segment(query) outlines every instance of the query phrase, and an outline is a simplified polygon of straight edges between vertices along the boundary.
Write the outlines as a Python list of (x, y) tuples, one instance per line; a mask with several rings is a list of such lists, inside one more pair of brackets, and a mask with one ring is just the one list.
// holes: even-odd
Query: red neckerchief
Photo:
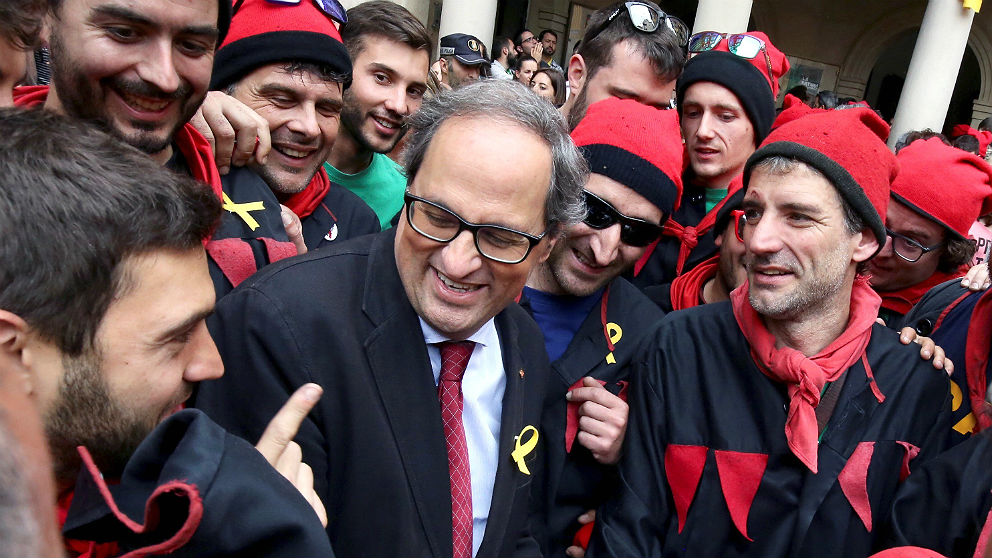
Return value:
[(702, 294), (702, 289), (706, 282), (715, 277), (718, 271), (719, 263), (719, 253), (702, 262), (692, 269), (674, 279), (670, 287), (670, 295), (673, 311), (682, 310), (700, 305)]
[[(851, 297), (850, 317), (846, 329), (828, 346), (815, 356), (807, 357), (797, 350), (788, 347), (776, 348), (776, 339), (767, 329), (761, 317), (749, 303), (747, 281), (730, 294), (736, 320), (751, 348), (751, 355), (760, 370), (771, 379), (787, 384), (790, 402), (785, 431), (789, 446), (795, 455), (815, 474), (817, 469), (818, 429), (815, 411), (825, 384), (837, 379), (851, 366), (860, 359), (864, 359), (869, 380), (874, 386), (874, 379), (864, 357), (881, 301), (879, 296), (870, 288), (867, 277), (859, 276), (854, 281)], [(876, 390), (875, 395), (880, 399), (881, 394)]]
[(305, 189), (295, 194), (286, 201), (284, 205), (294, 212), (301, 219), (308, 217), (318, 207), (330, 188), (330, 181), (322, 165)]
[(920, 283), (897, 291), (885, 292), (877, 292), (882, 300), (881, 307), (898, 313), (902, 315), (907, 314), (912, 307), (916, 305), (925, 294), (934, 287), (951, 279), (963, 277), (964, 273), (947, 273), (936, 271), (933, 275), (926, 280)]
[(41, 106), (46, 100), (49, 90), (49, 86), (20, 86), (13, 89), (13, 99), (15, 106), (22, 108), (33, 108)]

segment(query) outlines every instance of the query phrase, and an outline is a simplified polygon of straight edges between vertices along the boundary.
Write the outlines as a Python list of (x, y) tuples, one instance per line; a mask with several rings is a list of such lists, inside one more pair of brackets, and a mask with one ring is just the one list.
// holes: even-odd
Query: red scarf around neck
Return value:
[(295, 194), (286, 201), (284, 205), (294, 212), (301, 219), (308, 217), (317, 208), (328, 192), (331, 184), (322, 165), (305, 189)]
[(670, 287), (670, 295), (673, 311), (682, 310), (700, 305), (703, 287), (707, 282), (715, 277), (718, 272), (719, 262), (719, 255), (715, 255), (699, 264), (692, 269), (674, 279)]
[[(735, 318), (751, 348), (751, 355), (761, 371), (771, 379), (787, 384), (790, 401), (785, 431), (790, 449), (813, 473), (817, 473), (818, 428), (815, 413), (824, 386), (840, 377), (847, 369), (864, 356), (881, 301), (879, 297), (870, 287), (866, 277), (858, 275), (852, 287), (850, 315), (846, 329), (828, 346), (811, 358), (790, 347), (776, 348), (776, 338), (767, 329), (762, 318), (751, 305), (748, 297), (749, 287), (747, 281), (730, 294)], [(872, 382), (870, 367), (865, 368)]]
[(960, 272), (952, 273), (946, 273), (937, 271), (926, 280), (917, 284), (897, 291), (887, 292), (878, 292), (882, 300), (881, 307), (898, 313), (904, 315), (908, 313), (930, 289), (946, 281), (956, 278), (963, 277), (965, 273)]

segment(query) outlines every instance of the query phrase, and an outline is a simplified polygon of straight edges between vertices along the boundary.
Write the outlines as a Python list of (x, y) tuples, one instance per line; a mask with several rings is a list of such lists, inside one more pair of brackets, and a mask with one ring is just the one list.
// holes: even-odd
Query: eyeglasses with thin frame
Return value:
[[(620, 222), (620, 240), (625, 244), (636, 247), (644, 247), (655, 241), (661, 236), (663, 227), (648, 221), (624, 215), (610, 204), (587, 190), (584, 190), (585, 200), (587, 211), (583, 222), (592, 229), (602, 230)], [(662, 215), (662, 223), (668, 216)]]
[(691, 36), (688, 42), (688, 51), (691, 55), (713, 50), (723, 38), (727, 38), (729, 52), (739, 57), (750, 60), (756, 57), (759, 53), (763, 53), (766, 63), (769, 79), (774, 81), (772, 66), (765, 42), (758, 37), (745, 33), (734, 34), (711, 31), (702, 31)]
[(665, 28), (676, 37), (679, 46), (686, 47), (689, 28), (680, 19), (644, 2), (631, 1), (625, 3), (613, 12), (594, 30), (587, 33), (588, 38), (583, 41), (587, 44), (606, 29), (621, 14), (626, 12), (633, 26), (639, 31), (647, 33), (654, 33), (664, 21)]
[(892, 247), (895, 254), (904, 260), (910, 263), (915, 263), (924, 255), (945, 246), (945, 242), (941, 242), (929, 247), (923, 245), (912, 239), (886, 228), (886, 235), (892, 238)]
[[(264, 0), (272, 5), (291, 6), (299, 5), (301, 1), (311, 1), (326, 15), (330, 18), (342, 24), (347, 23), (347, 16), (346, 11), (338, 0)], [(232, 7), (232, 16), (238, 12), (245, 0), (237, 0)]]
[(472, 233), (476, 248), (483, 257), (500, 263), (515, 264), (523, 262), (529, 255), (532, 250), (546, 235), (546, 231), (540, 235), (533, 235), (498, 225), (470, 223), (452, 211), (436, 203), (406, 192), (404, 196), (407, 222), (415, 231), (425, 237), (438, 242), (447, 243), (455, 239), (462, 231), (467, 230)]

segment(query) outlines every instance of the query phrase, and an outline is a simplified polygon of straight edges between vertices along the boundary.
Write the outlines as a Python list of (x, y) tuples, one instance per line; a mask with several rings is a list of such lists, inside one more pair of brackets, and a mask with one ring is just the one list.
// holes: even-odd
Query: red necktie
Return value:
[(439, 343), (441, 358), (441, 370), (438, 385), (438, 390), (449, 465), (451, 491), (453, 542), (453, 558), (472, 558), (473, 519), (470, 467), (466, 438), (462, 420), (463, 400), (461, 382), (474, 347), (475, 343), (470, 341)]

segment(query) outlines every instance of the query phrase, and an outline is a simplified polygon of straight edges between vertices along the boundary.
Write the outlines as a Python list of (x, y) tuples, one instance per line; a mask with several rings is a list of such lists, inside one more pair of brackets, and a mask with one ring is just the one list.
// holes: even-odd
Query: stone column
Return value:
[(497, 0), (445, 0), (442, 6), (439, 37), (443, 37), (453, 33), (463, 33), (473, 35), (486, 45), (487, 51), (491, 56), (491, 43), (493, 39), (497, 6)]
[(703, 31), (718, 31), (724, 33), (739, 33), (747, 31), (752, 5), (752, 0), (699, 0), (692, 31), (692, 34)]
[(908, 131), (929, 128), (939, 132), (943, 126), (970, 32), (975, 11), (964, 8), (960, 0), (929, 0), (923, 19), (897, 109), (893, 121), (889, 141), (889, 146), (894, 146), (899, 136)]

